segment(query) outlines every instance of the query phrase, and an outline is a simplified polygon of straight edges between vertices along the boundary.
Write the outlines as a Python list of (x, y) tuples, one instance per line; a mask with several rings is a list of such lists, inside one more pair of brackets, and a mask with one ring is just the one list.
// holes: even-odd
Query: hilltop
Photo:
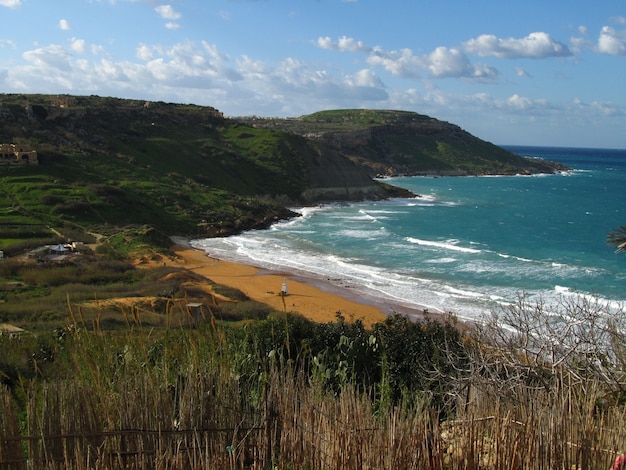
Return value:
[(497, 174), (551, 172), (557, 167), (517, 156), (471, 135), (454, 125), (411, 112), (355, 110), (327, 111), (292, 119), (226, 118), (213, 107), (87, 96), (49, 95), (0, 95), (0, 143), (14, 143), (36, 150), (40, 165), (0, 166), (0, 226), (4, 227), (2, 239), (18, 238), (30, 230), (40, 235), (51, 228), (61, 235), (92, 232), (106, 235), (118, 232), (120, 227), (139, 227), (149, 243), (163, 243), (168, 235), (203, 237), (230, 235), (246, 229), (266, 227), (278, 220), (295, 216), (287, 206), (313, 204), (321, 201), (371, 199), (412, 195), (404, 190), (373, 180), (376, 175), (421, 174)]
[(240, 122), (256, 127), (283, 130), (301, 135), (315, 142), (328, 151), (334, 151), (368, 170), (369, 176), (382, 175), (388, 176), (445, 175), (485, 175), (492, 174), (503, 175), (549, 173), (563, 168), (556, 163), (522, 157), (476, 137), (456, 125), (414, 112), (382, 110), (350, 109), (317, 112), (313, 114), (291, 119), (261, 118), (239, 118)]

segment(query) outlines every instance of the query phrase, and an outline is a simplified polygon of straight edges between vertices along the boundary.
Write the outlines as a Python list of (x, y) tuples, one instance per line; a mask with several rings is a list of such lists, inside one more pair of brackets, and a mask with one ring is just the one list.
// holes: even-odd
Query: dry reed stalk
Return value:
[(13, 401), (9, 390), (2, 386), (0, 389), (0, 462), (19, 462), (25, 457), (19, 441), (11, 439), (19, 435), (19, 427)]
[[(34, 382), (27, 399), (28, 455), (35, 468), (122, 468), (201, 468), (284, 467), (322, 469), (434, 469), (509, 468), (513, 469), (608, 468), (626, 439), (623, 423), (626, 418), (624, 408), (608, 407), (609, 412), (598, 414), (598, 401), (602, 390), (590, 383), (578, 391), (565, 382), (557, 391), (532, 390), (521, 387), (499, 400), (495, 384), (490, 384), (483, 395), (458, 408), (453, 420), (439, 424), (426, 401), (375, 409), (375, 400), (352, 385), (345, 385), (337, 393), (328, 393), (321, 382), (277, 360), (260, 373), (225, 343), (201, 337), (192, 332), (181, 333), (180, 340), (169, 342), (162, 358), (150, 359), (147, 347), (131, 335), (118, 339), (78, 332), (69, 355), (75, 366), (75, 376), (52, 380), (42, 386)], [(1, 416), (0, 433), (11, 427), (11, 417)], [(3, 394), (2, 409), (13, 406), (10, 394)], [(234, 453), (229, 456), (225, 446), (231, 445)]]

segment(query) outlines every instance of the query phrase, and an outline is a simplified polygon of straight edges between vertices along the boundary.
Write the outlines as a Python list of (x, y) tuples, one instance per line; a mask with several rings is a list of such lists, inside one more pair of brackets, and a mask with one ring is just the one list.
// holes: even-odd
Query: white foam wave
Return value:
[(462, 247), (455, 244), (458, 243), (458, 240), (450, 240), (446, 242), (440, 242), (420, 239), (412, 237), (407, 237), (406, 239), (409, 243), (436, 248), (454, 251), (469, 253), (480, 253), (481, 250), (472, 248)]
[(386, 236), (384, 229), (374, 230), (361, 230), (345, 229), (347, 230), (342, 230), (338, 232), (339, 235), (344, 236), (349, 238), (368, 239), (368, 240), (377, 239)]
[(444, 264), (456, 262), (457, 260), (456, 258), (446, 257), (442, 258), (431, 259), (425, 260), (426, 263), (433, 264)]
[[(383, 302), (387, 300), (391, 304), (414, 308), (425, 308), (434, 312), (453, 312), (461, 318), (471, 320), (494, 308), (501, 308), (520, 295), (514, 289), (506, 288), (469, 286), (440, 279), (420, 276), (410, 272), (399, 272), (366, 264), (359, 260), (332, 253), (314, 253), (308, 250), (302, 251), (283, 246), (279, 241), (256, 236), (252, 233), (243, 236), (220, 239), (194, 240), (191, 245), (206, 251), (212, 256), (229, 260), (249, 263), (266, 269), (288, 271), (330, 282), (339, 287), (349, 288), (353, 292)], [(570, 298), (581, 294), (563, 285), (556, 285), (552, 291), (546, 290), (533, 292), (533, 298), (541, 299), (546, 306), (553, 305), (557, 306), (564, 296)], [(624, 307), (618, 302), (612, 302), (611, 307), (614, 311)], [(455, 262), (456, 258), (442, 258), (436, 261)], [(480, 266), (472, 266), (472, 269), (481, 270)]]

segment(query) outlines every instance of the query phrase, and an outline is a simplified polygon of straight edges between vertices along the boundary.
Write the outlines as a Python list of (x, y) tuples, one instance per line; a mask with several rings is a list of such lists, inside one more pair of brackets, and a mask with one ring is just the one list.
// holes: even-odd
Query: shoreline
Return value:
[[(209, 256), (205, 251), (192, 246), (187, 238), (171, 236), (172, 250), (180, 261), (170, 263), (189, 269), (215, 283), (238, 289), (252, 300), (268, 305), (278, 311), (293, 311), (313, 321), (323, 323), (336, 321), (339, 312), (349, 323), (360, 319), (367, 328), (384, 320), (389, 314), (399, 313), (413, 319), (424, 318), (423, 310), (391, 304), (387, 301), (380, 301), (352, 292), (347, 287), (343, 287), (315, 278), (304, 276), (287, 271), (270, 270), (243, 263), (223, 260)], [(280, 293), (284, 279), (287, 283), (288, 295), (283, 298)], [(429, 315), (439, 316), (436, 312)]]

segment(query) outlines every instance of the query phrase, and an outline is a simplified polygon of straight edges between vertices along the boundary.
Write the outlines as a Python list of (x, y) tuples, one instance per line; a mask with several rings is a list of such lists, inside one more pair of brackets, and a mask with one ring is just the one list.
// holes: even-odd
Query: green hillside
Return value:
[(201, 235), (217, 235), (255, 226), (265, 226), (278, 218), (292, 215), (276, 199), (297, 199), (308, 183), (306, 162), (302, 156), (306, 151), (306, 140), (290, 134), (246, 127), (225, 119), (212, 108), (89, 97), (65, 97), (71, 104), (61, 107), (51, 97), (3, 95), (0, 100), (0, 143), (14, 142), (38, 150), (39, 166), (0, 166), (0, 224), (6, 231), (13, 226), (42, 225), (58, 229), (91, 230), (105, 233), (112, 228), (127, 225), (149, 225), (166, 234)]
[(0, 165), (0, 250), (16, 244), (16, 240), (49, 236), (80, 239), (92, 232), (108, 236), (128, 227), (143, 227), (139, 233), (151, 233), (149, 243), (166, 239), (167, 235), (202, 236), (228, 235), (245, 229), (266, 227), (277, 220), (295, 215), (285, 207), (291, 204), (308, 204), (347, 194), (354, 199), (407, 195), (399, 189), (371, 180), (377, 174), (414, 174), (425, 172), (476, 173), (526, 171), (547, 171), (553, 168), (531, 168), (528, 161), (481, 140), (453, 125), (411, 112), (355, 110), (326, 111), (295, 119), (228, 119), (212, 107), (89, 96), (0, 94), (0, 142), (36, 150), (40, 165)]
[(244, 122), (273, 129), (280, 129), (306, 136), (320, 145), (333, 148), (356, 163), (370, 170), (370, 174), (405, 175), (440, 174), (463, 175), (505, 174), (552, 172), (561, 168), (558, 164), (520, 157), (502, 148), (473, 136), (458, 126), (428, 116), (405, 111), (346, 109), (323, 111), (293, 119), (258, 119)]

